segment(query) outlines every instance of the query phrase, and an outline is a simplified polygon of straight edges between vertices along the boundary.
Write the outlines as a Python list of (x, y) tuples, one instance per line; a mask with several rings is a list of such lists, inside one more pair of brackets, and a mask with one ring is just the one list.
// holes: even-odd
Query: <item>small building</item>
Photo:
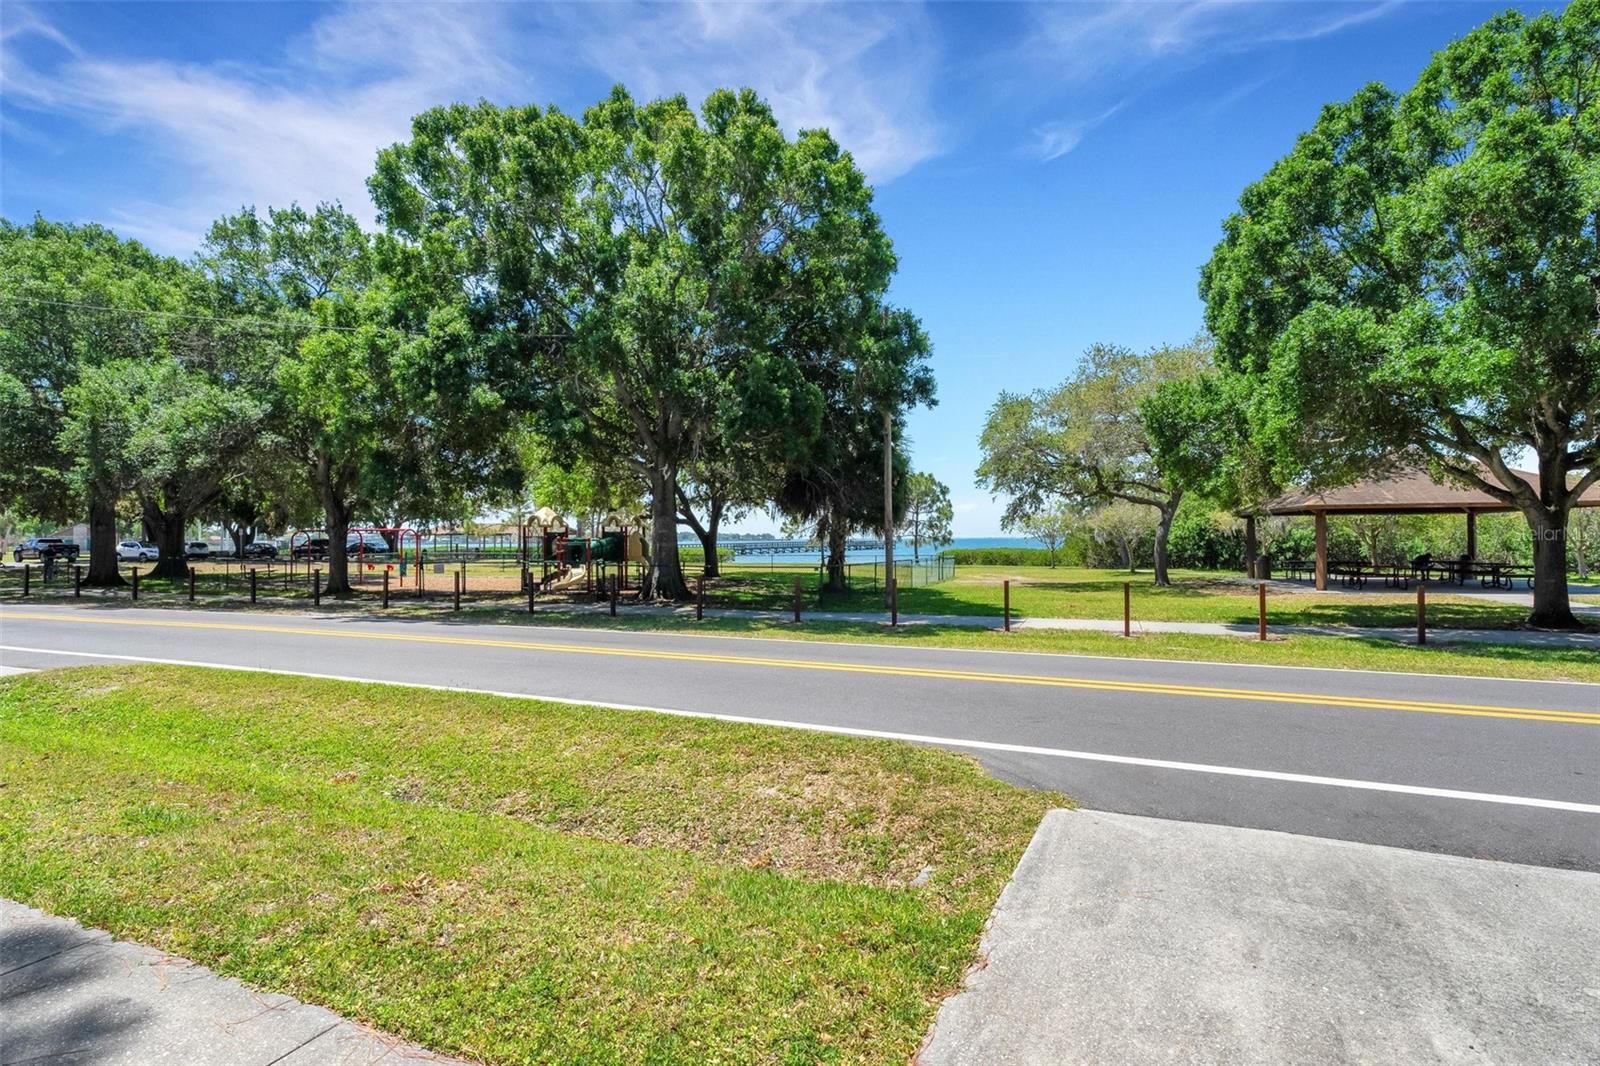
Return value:
[[(1315, 526), (1315, 588), (1325, 591), (1328, 581), (1328, 546), (1327, 523), (1328, 515), (1411, 514), (1463, 514), (1466, 525), (1466, 554), (1469, 559), (1477, 559), (1477, 514), (1510, 512), (1517, 509), (1475, 487), (1436, 482), (1425, 468), (1412, 467), (1322, 492), (1295, 490), (1268, 501), (1246, 517), (1246, 566), (1256, 576), (1255, 515), (1314, 517)], [(1591, 488), (1575, 506), (1600, 506), (1600, 484)], [(1538, 490), (1538, 474), (1516, 469), (1514, 473)], [(1480, 468), (1485, 480), (1495, 480), (1487, 468)]]

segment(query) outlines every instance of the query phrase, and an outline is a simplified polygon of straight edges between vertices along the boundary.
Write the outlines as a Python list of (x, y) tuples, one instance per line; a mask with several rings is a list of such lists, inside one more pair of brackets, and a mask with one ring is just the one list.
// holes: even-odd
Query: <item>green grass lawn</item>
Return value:
[[(906, 614), (1000, 616), (1003, 610), (1004, 581), (1011, 580), (1011, 607), (1016, 616), (1101, 619), (1122, 618), (1124, 582), (1132, 583), (1132, 608), (1135, 619), (1255, 624), (1258, 608), (1256, 588), (1234, 575), (1174, 569), (1171, 587), (1155, 587), (1150, 574), (1077, 568), (961, 566), (953, 579), (929, 586), (902, 586), (899, 609)], [(728, 566), (723, 577), (708, 586), (708, 598), (722, 605), (784, 609), (792, 604), (794, 579), (803, 579), (808, 611), (882, 610), (881, 592), (872, 588), (870, 577), (848, 593), (817, 596), (816, 566), (808, 569)], [(1269, 623), (1347, 626), (1404, 626), (1415, 622), (1416, 590), (1386, 590), (1369, 585), (1369, 592), (1269, 592)], [(1441, 627), (1505, 627), (1518, 625), (1529, 613), (1525, 606), (1454, 595), (1435, 585), (1428, 595), (1430, 625)]]
[[(1258, 615), (1255, 587), (1230, 574), (1174, 570), (1170, 587), (1156, 587), (1148, 574), (1074, 568), (972, 566), (960, 568), (953, 579), (935, 585), (902, 587), (899, 607), (904, 614), (960, 615), (998, 618), (1002, 615), (1003, 581), (1010, 580), (1014, 616), (1118, 620), (1122, 615), (1124, 582), (1132, 582), (1132, 615), (1137, 620), (1254, 624)], [(792, 607), (794, 582), (801, 579), (805, 612), (882, 611), (881, 595), (866, 577), (847, 593), (818, 595), (816, 566), (777, 567), (736, 565), (724, 568), (724, 576), (706, 582), (708, 606), (786, 611)], [(1414, 625), (1416, 592), (1374, 590), (1361, 593), (1270, 590), (1268, 605), (1269, 624), (1361, 627)], [(1429, 623), (1436, 628), (1512, 628), (1526, 620), (1526, 606), (1458, 595), (1434, 585), (1428, 596)], [(469, 568), (467, 597), (518, 604), (518, 571), (487, 565), (480, 569)], [(239, 601), (248, 598), (248, 580), (235, 571), (229, 576), (203, 572), (196, 589), (200, 599)], [(257, 579), (260, 598), (309, 600), (311, 591), (302, 574), (286, 582), (281, 573)], [(141, 582), (141, 596), (185, 599), (187, 584), (147, 578)], [(452, 576), (426, 573), (425, 587), (434, 605), (448, 603)], [(380, 598), (381, 576), (368, 575), (356, 596), (369, 602)], [(0, 583), (0, 596), (9, 599), (20, 596), (20, 577), (8, 573)], [(35, 592), (51, 596), (72, 595), (70, 573), (49, 590), (35, 586)], [(415, 586), (402, 590), (396, 580), (391, 600), (400, 607), (414, 602)], [(569, 599), (580, 595), (575, 591), (553, 599)]]
[(0, 894), (196, 960), (257, 986), (319, 1003), (440, 1051), (501, 1063), (904, 1063), (916, 1049), (941, 998), (957, 987), (990, 909), (1043, 812), (1062, 798), (1005, 785), (963, 756), (905, 745), (538, 702), (219, 671), (88, 667), (0, 681)]

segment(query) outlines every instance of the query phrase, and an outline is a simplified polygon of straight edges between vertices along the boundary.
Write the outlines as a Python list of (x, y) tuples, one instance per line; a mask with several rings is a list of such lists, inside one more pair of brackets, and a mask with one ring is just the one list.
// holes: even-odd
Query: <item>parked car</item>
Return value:
[(151, 542), (135, 540), (124, 540), (117, 545), (117, 556), (120, 561), (151, 561), (159, 559), (160, 553), (158, 546)]
[(80, 552), (80, 548), (76, 543), (53, 537), (33, 537), (23, 541), (14, 548), (13, 554), (15, 562), (21, 562), (27, 559), (41, 559), (45, 550), (53, 551), (57, 559), (71, 563), (76, 560)]
[(355, 554), (363, 551), (367, 554), (391, 552), (388, 542), (379, 534), (371, 532), (349, 535), (346, 542), (346, 554)]
[(191, 560), (208, 559), (212, 553), (207, 541), (191, 541), (185, 545), (185, 558)]
[(328, 538), (324, 535), (315, 535), (302, 539), (297, 538), (291, 542), (291, 557), (295, 559), (310, 559), (314, 560), (326, 558), (328, 553)]
[(269, 540), (257, 540), (245, 545), (242, 552), (244, 559), (276, 559), (278, 555), (278, 547)]

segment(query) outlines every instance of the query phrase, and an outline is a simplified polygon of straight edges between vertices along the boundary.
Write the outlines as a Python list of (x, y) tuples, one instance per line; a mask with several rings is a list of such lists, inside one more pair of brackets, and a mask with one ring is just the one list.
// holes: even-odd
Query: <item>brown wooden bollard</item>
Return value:
[(253, 605), (257, 603), (258, 569), (253, 567), (249, 570), (250, 578), (250, 597), (249, 602)]
[(704, 576), (697, 578), (696, 611), (696, 621), (703, 620), (705, 601)]
[(1003, 580), (1003, 628), (1005, 632), (1011, 632), (1010, 586), (1010, 579)]
[(802, 600), (801, 579), (795, 578), (793, 586), (793, 619), (795, 623), (800, 623), (802, 619)]
[(74, 581), (74, 597), (81, 597), (82, 568), (78, 565), (73, 565)]
[(898, 627), (898, 581), (891, 578), (887, 579), (887, 590), (890, 604), (891, 618), (891, 627)]
[(617, 617), (617, 612), (619, 593), (619, 579), (617, 575), (613, 573), (610, 580), (610, 617)]
[(188, 598), (191, 603), (195, 601), (196, 597), (196, 569), (193, 567), (188, 567)]
[(1258, 640), (1263, 641), (1267, 640), (1267, 620), (1266, 609), (1267, 587), (1265, 582), (1259, 582), (1258, 587)]
[(1131, 637), (1131, 582), (1124, 582), (1124, 602), (1123, 635), (1126, 637)]
[(390, 572), (386, 565), (383, 572), (382, 591), (382, 608), (387, 609), (389, 605), (390, 583)]
[(31, 593), (31, 565), (24, 562), (23, 569), (23, 578), (22, 595), (27, 598)]
[(453, 610), (458, 612), (461, 608), (460, 581), (460, 573), (453, 574)]
[(1426, 645), (1426, 590), (1425, 583), (1419, 582), (1417, 589), (1417, 645)]
[(136, 567), (131, 568), (132, 580), (132, 590), (131, 595), (133, 600), (137, 601), (139, 592), (139, 581), (140, 575), (138, 569)]
[(535, 599), (538, 588), (530, 579), (527, 591), (528, 603), (528, 610), (530, 614), (535, 612)]
[(320, 568), (313, 571), (313, 598), (314, 606), (320, 606), (321, 590)]

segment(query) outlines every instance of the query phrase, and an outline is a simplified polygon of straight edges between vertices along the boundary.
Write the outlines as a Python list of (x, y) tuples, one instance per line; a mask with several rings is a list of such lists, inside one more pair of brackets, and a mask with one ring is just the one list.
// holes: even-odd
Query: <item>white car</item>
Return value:
[(117, 553), (119, 561), (150, 561), (159, 559), (160, 553), (158, 546), (148, 541), (124, 540), (117, 545)]

